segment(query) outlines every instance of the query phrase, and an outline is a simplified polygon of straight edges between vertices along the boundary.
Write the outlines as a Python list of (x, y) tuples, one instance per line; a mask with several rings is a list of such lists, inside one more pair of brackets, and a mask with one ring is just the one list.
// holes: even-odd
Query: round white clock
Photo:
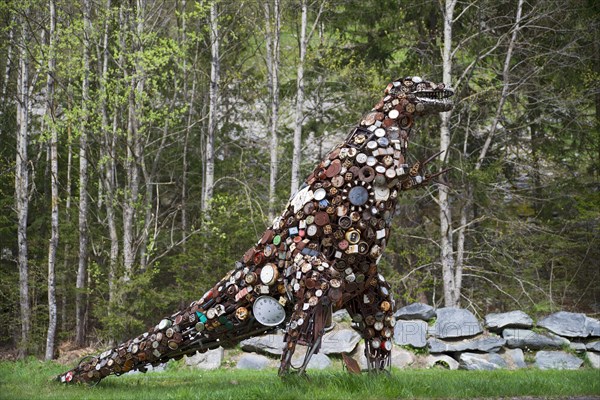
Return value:
[(274, 298), (269, 296), (261, 296), (254, 301), (253, 308), (253, 314), (256, 320), (261, 324), (265, 326), (276, 326), (282, 323), (285, 319), (286, 315), (285, 310), (281, 304)]
[(278, 272), (277, 268), (274, 264), (270, 263), (266, 263), (261, 270), (260, 274), (260, 278), (264, 285), (271, 285), (275, 283), (278, 277)]

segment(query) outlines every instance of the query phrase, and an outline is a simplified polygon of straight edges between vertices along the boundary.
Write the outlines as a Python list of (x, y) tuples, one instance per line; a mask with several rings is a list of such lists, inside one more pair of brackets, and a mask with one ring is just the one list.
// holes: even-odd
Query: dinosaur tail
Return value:
[(127, 372), (137, 370), (145, 372), (148, 365), (158, 365), (172, 359), (179, 359), (184, 356), (219, 347), (229, 347), (248, 337), (268, 332), (274, 327), (258, 323), (251, 312), (253, 296), (248, 296), (248, 289), (240, 288), (230, 279), (235, 271), (231, 271), (199, 300), (193, 302), (186, 308), (164, 319), (144, 333), (96, 356), (89, 356), (81, 360), (76, 367), (60, 375), (55, 379), (64, 383), (96, 383), (110, 375), (120, 375)]

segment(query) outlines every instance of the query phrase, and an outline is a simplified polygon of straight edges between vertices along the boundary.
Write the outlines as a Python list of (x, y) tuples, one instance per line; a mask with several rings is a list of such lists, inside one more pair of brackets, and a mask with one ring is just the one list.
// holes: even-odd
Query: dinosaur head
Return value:
[(451, 109), (453, 104), (450, 98), (454, 93), (451, 89), (445, 87), (443, 83), (438, 84), (424, 80), (417, 76), (407, 77), (398, 79), (390, 83), (385, 90), (386, 98), (384, 102), (395, 108), (403, 114), (420, 116), (447, 111)]

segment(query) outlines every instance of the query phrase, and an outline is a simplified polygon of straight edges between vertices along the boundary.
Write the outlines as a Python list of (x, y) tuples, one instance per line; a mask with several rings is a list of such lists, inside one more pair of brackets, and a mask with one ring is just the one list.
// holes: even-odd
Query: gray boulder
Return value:
[(427, 322), (420, 320), (398, 320), (394, 328), (394, 342), (399, 345), (410, 345), (416, 348), (424, 348), (427, 344), (427, 338), (426, 340), (428, 326)]
[(505, 348), (499, 353), (508, 365), (508, 369), (518, 369), (527, 367), (525, 360), (523, 351), (520, 349), (509, 349)]
[(237, 363), (236, 368), (240, 369), (257, 370), (261, 370), (268, 367), (270, 360), (266, 357), (262, 355), (249, 353), (250, 354), (245, 354), (241, 356)]
[(567, 369), (572, 370), (580, 368), (584, 362), (581, 359), (571, 354), (561, 351), (540, 351), (536, 354), (535, 361), (535, 366), (541, 369)]
[(148, 370), (148, 372), (163, 372), (166, 370), (167, 364), (168, 363), (162, 363), (160, 364), (155, 366), (149, 365), (147, 366)]
[(586, 356), (592, 367), (596, 369), (600, 369), (600, 353), (592, 352), (588, 352), (587, 351)]
[(410, 320), (417, 319), (427, 321), (436, 316), (436, 312), (433, 307), (426, 304), (420, 303), (414, 303), (401, 308), (393, 315), (398, 319)]
[(402, 369), (407, 367), (411, 365), (415, 362), (415, 357), (413, 353), (407, 350), (396, 347), (393, 347), (391, 354), (391, 366)]
[(361, 336), (355, 331), (351, 329), (339, 329), (341, 330), (336, 330), (326, 333), (323, 337), (320, 353), (325, 354), (332, 354), (349, 353), (353, 351), (358, 343), (361, 339)]
[(590, 351), (600, 352), (600, 341), (594, 341), (586, 344), (586, 348), (589, 352)]
[(442, 368), (446, 369), (455, 370), (459, 368), (459, 363), (454, 359), (447, 355), (442, 354), (438, 355), (428, 355), (425, 360), (426, 364), (428, 368)]
[(482, 328), (479, 322), (472, 313), (465, 309), (453, 308), (448, 307), (438, 309), (436, 322), (432, 329), (433, 335), (439, 338), (447, 338), (468, 337), (476, 335), (482, 332)]
[(586, 350), (586, 344), (584, 343), (576, 342), (572, 342), (569, 344), (569, 348), (574, 351), (578, 353), (584, 353)]
[(589, 336), (594, 337), (600, 337), (600, 321), (597, 319), (591, 318), (586, 316), (586, 320), (585, 324), (587, 332), (588, 332)]
[(522, 348), (532, 350), (537, 350), (547, 348), (560, 348), (564, 345), (568, 345), (570, 343), (567, 339), (551, 334), (553, 333), (541, 334), (529, 330), (519, 329), (513, 329), (509, 328), (504, 330), (502, 333), (503, 338), (506, 339), (506, 345), (510, 348)]
[(253, 337), (244, 340), (240, 342), (241, 349), (247, 352), (254, 352), (271, 355), (275, 355), (279, 356), (283, 353), (284, 343), (283, 339), (284, 335), (280, 333), (274, 334), (269, 334), (261, 336)]
[(542, 327), (558, 335), (568, 337), (579, 337), (581, 338), (588, 337), (590, 333), (590, 328), (587, 321), (587, 318), (584, 314), (561, 311), (552, 314), (538, 321), (538, 326)]
[(441, 340), (436, 338), (430, 337), (427, 342), (431, 353), (441, 353), (456, 352), (471, 351), (494, 352), (498, 351), (505, 345), (506, 341), (504, 338), (494, 335), (481, 335), (473, 338), (460, 340)]
[(142, 368), (144, 369), (142, 370), (132, 370), (127, 372), (126, 375), (135, 375), (143, 373), (156, 372), (164, 372), (166, 369), (167, 363), (162, 363), (155, 366), (148, 364)]
[(364, 355), (365, 347), (364, 342), (360, 342), (356, 347), (353, 353), (352, 354), (352, 358), (354, 358), (358, 363), (361, 370), (365, 370), (368, 368), (367, 364), (367, 360), (365, 354)]
[(488, 329), (496, 331), (505, 328), (531, 328), (533, 325), (533, 319), (521, 310), (502, 313), (493, 313), (486, 315), (484, 319), (485, 325)]
[(185, 356), (185, 364), (191, 367), (204, 370), (210, 370), (217, 369), (220, 367), (224, 357), (224, 349), (221, 347), (215, 349), (209, 350), (204, 353), (197, 353), (191, 356)]
[(461, 353), (459, 360), (459, 364), (462, 369), (473, 370), (487, 370), (504, 369), (508, 367), (508, 365), (503, 358), (499, 355), (494, 353), (485, 354), (467, 353)]
[[(330, 358), (326, 354), (317, 353), (312, 356), (307, 366), (307, 369), (321, 370), (331, 366), (332, 362)], [(305, 352), (301, 352), (299, 355), (296, 351), (292, 360), (292, 365), (295, 367), (300, 367), (304, 361)]]

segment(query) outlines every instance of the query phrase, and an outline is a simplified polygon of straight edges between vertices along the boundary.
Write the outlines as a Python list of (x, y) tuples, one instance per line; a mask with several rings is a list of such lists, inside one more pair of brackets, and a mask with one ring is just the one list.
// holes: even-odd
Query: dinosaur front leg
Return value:
[(367, 362), (367, 367), (370, 372), (375, 372), (384, 370), (390, 367), (391, 360), (392, 340), (395, 321), (393, 314), (394, 302), (391, 295), (389, 284), (382, 279), (384, 278), (380, 276), (377, 278), (373, 277), (369, 282), (369, 287), (360, 295), (351, 300), (347, 305), (348, 310), (352, 316), (354, 323), (354, 328), (360, 332), (365, 341), (365, 354)]
[[(325, 299), (321, 299), (316, 305), (307, 307), (303, 306), (310, 303), (298, 303), (299, 306), (293, 314), (287, 327), (287, 331), (284, 339), (285, 345), (281, 359), (279, 371), (280, 377), (289, 373), (290, 368), (297, 369), (299, 374), (304, 374), (310, 360), (312, 356), (318, 352), (320, 348), (327, 318), (328, 308), (329, 303)], [(297, 344), (302, 344), (308, 346), (301, 365), (296, 367), (292, 365), (292, 357), (295, 352)]]
[(286, 326), (285, 345), (281, 360), (279, 375), (286, 375), (291, 368), (295, 368), (292, 364), (292, 357), (298, 344), (307, 345), (307, 350), (302, 365), (296, 368), (300, 374), (304, 373), (312, 356), (319, 351), (320, 345), (332, 304), (341, 301), (342, 295), (342, 281), (336, 278), (337, 274), (321, 256), (301, 256), (296, 258), (293, 267), (293, 272), (290, 277), (294, 276), (289, 283), (295, 301), (293, 313)]
[(426, 173), (426, 168), (428, 164), (443, 152), (439, 152), (422, 161), (418, 161), (409, 168), (403, 176), (401, 176), (400, 184), (401, 190), (410, 190), (423, 187), (433, 181), (437, 177), (449, 171), (451, 169), (445, 169), (432, 174)]

